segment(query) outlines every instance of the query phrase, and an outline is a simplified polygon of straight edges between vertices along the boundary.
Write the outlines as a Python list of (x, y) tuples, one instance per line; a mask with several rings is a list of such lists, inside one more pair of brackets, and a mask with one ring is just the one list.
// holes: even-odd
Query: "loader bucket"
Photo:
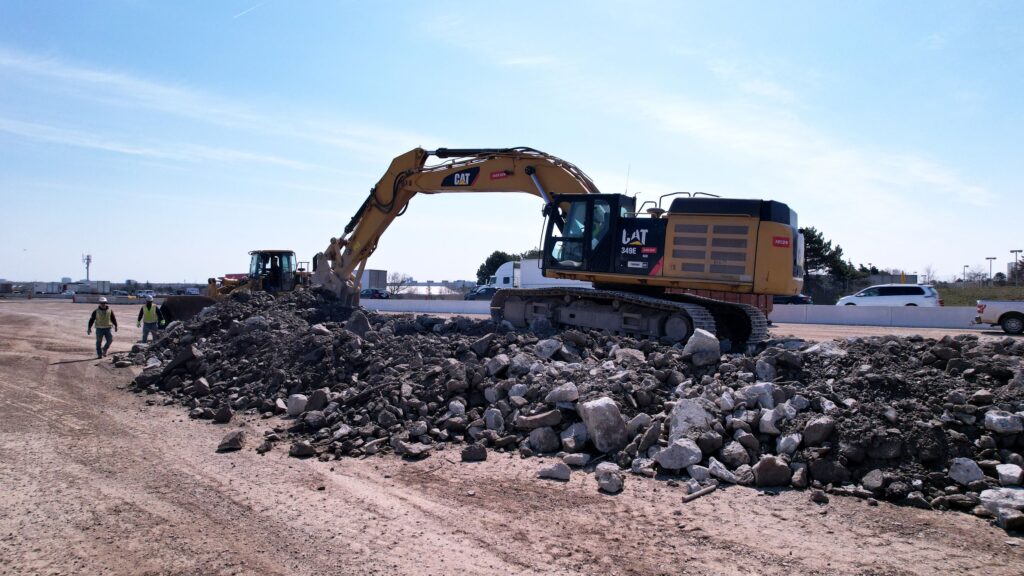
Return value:
[(165, 299), (161, 307), (161, 311), (165, 320), (169, 323), (173, 321), (186, 321), (199, 313), (202, 309), (215, 303), (215, 299), (205, 296), (171, 296)]

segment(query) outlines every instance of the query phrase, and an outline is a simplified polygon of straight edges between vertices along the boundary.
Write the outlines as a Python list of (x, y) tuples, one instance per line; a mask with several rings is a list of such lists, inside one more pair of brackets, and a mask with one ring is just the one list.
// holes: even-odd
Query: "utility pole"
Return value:
[(990, 269), (989, 284), (991, 285), (993, 281), (992, 272), (993, 261), (996, 260), (996, 257), (986, 257), (986, 260), (988, 260), (990, 264)]
[(92, 257), (90, 254), (84, 254), (82, 257), (82, 261), (86, 267), (87, 276), (86, 281), (89, 282), (90, 280), (90, 271), (89, 273)]
[(968, 265), (964, 265), (963, 268), (962, 280), (966, 283), (967, 282), (967, 278), (966, 277)]
[(1018, 268), (1018, 256), (1023, 250), (1018, 249), (1009, 251), (1014, 255), (1014, 267), (1011, 271), (1014, 279), (1014, 284), (1017, 285), (1019, 281), (1020, 274)]

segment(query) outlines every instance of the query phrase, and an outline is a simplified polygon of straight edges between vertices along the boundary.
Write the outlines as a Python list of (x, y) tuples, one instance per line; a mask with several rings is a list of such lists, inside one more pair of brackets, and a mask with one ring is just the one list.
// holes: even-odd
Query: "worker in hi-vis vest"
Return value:
[[(117, 320), (112, 309), (109, 308), (105, 297), (100, 297), (98, 308), (93, 311), (88, 322), (87, 334), (91, 334), (94, 323), (96, 328), (96, 348), (97, 358), (101, 358), (105, 356), (112, 342), (112, 338), (111, 327), (116, 332), (118, 328)], [(105, 340), (105, 345), (101, 346), (102, 340)]]
[(142, 306), (138, 315), (137, 326), (141, 325), (143, 330), (142, 337), (142, 342), (146, 344), (148, 336), (152, 333), (152, 341), (156, 342), (156, 331), (166, 323), (160, 310), (154, 302), (153, 296), (146, 296), (146, 304)]

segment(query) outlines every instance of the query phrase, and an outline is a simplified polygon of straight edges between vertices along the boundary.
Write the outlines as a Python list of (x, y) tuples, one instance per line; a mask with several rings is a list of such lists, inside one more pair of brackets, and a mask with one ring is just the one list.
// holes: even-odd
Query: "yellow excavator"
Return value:
[[(768, 200), (730, 199), (682, 193), (668, 194), (637, 207), (635, 196), (601, 193), (587, 174), (569, 162), (531, 148), (425, 150), (418, 147), (396, 158), (345, 228), (313, 262), (312, 285), (333, 292), (346, 306), (358, 306), (361, 276), (382, 235), (416, 194), (513, 192), (537, 195), (543, 200), (544, 232), (542, 270), (545, 277), (592, 282), (593, 289), (566, 287), (498, 290), (491, 302), (492, 316), (521, 328), (545, 322), (557, 327), (582, 327), (683, 342), (699, 327), (712, 333), (738, 351), (767, 338), (767, 319), (773, 295), (797, 295), (802, 287), (804, 272), (804, 244), (795, 212), (783, 203)], [(427, 165), (432, 156), (441, 162)]]

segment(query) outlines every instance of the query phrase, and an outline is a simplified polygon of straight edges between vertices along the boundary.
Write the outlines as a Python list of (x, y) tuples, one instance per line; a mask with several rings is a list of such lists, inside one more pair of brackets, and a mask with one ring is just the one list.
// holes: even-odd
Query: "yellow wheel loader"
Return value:
[(173, 296), (166, 299), (160, 310), (169, 321), (178, 320), (186, 320), (196, 315), (204, 308), (214, 303), (228, 294), (240, 291), (289, 292), (307, 283), (308, 273), (299, 266), (294, 252), (289, 250), (256, 250), (250, 252), (250, 265), (248, 273), (208, 279), (207, 296)]

